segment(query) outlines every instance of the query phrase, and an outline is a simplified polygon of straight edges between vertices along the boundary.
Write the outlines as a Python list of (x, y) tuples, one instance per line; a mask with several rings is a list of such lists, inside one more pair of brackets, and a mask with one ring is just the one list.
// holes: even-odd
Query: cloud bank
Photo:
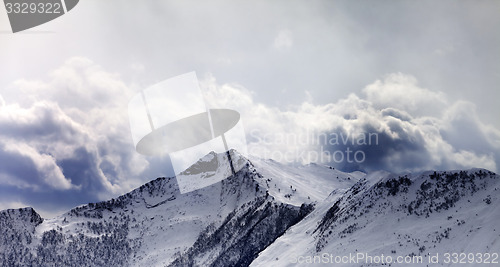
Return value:
[[(350, 94), (330, 104), (316, 104), (310, 95), (299, 105), (282, 109), (258, 102), (251, 90), (237, 84), (221, 84), (209, 73), (199, 81), (210, 107), (233, 108), (241, 113), (250, 154), (287, 163), (302, 163), (317, 162), (345, 170), (358, 170), (369, 171), (383, 169), (396, 172), (481, 167), (497, 172), (500, 161), (500, 131), (492, 126), (482, 123), (473, 103), (462, 100), (451, 102), (445, 93), (420, 87), (416, 78), (408, 74), (392, 73), (368, 85), (358, 94)], [(127, 83), (119, 74), (111, 73), (86, 58), (72, 58), (50, 73), (45, 80), (18, 80), (0, 92), (0, 207), (6, 207), (13, 203), (30, 205), (50, 215), (79, 204), (110, 198), (124, 193), (155, 177), (173, 175), (168, 157), (144, 157), (135, 152), (130, 131), (127, 113), (128, 100), (142, 88)], [(278, 42), (280, 48), (287, 47), (286, 37), (285, 32), (283, 39)]]
[[(52, 210), (56, 208), (65, 208), (90, 201), (95, 201), (126, 192), (143, 181), (138, 177), (149, 165), (148, 161), (135, 153), (131, 141), (126, 108), (131, 89), (123, 83), (118, 75), (107, 72), (86, 58), (72, 58), (50, 73), (48, 81), (18, 80), (2, 91), (2, 99), (0, 109), (0, 180), (0, 186), (5, 193), (1, 194), (0, 201), (14, 201), (41, 206), (42, 210)], [(51, 194), (55, 197), (43, 197)]]
[[(319, 162), (346, 170), (356, 170), (371, 171), (381, 169), (397, 172), (437, 169), (441, 170), (462, 168), (481, 167), (496, 171), (500, 163), (500, 131), (492, 126), (484, 124), (476, 113), (474, 104), (466, 101), (457, 101), (449, 104), (447, 95), (441, 92), (419, 87), (417, 79), (409, 74), (393, 73), (366, 86), (360, 95), (352, 94), (334, 103), (323, 105), (314, 104), (314, 100), (305, 101), (300, 105), (282, 110), (254, 102), (251, 92), (237, 85), (218, 85), (214, 77), (208, 77), (204, 84), (208, 96), (213, 106), (232, 107), (241, 112), (244, 120), (250, 152), (258, 156), (285, 162)], [(359, 151), (355, 160), (355, 151)]]

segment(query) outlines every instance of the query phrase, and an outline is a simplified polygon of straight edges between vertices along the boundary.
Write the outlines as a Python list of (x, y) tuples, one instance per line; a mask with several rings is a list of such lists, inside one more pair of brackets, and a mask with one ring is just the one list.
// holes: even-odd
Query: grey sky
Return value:
[[(185, 72), (196, 71), (204, 86), (234, 97), (224, 105), (239, 102), (247, 132), (256, 129), (261, 133), (293, 131), (301, 134), (306, 114), (314, 114), (308, 127), (317, 131), (340, 132), (350, 129), (372, 129), (379, 124), (377, 132), (384, 133), (384, 145), (367, 149), (367, 155), (371, 155), (364, 166), (344, 166), (369, 170), (380, 168), (398, 171), (438, 168), (468, 167), (463, 162), (478, 163), (482, 167), (500, 168), (499, 112), (500, 56), (500, 1), (215, 1), (114, 1), (82, 0), (73, 10), (58, 19), (24, 32), (11, 34), (4, 8), (0, 8), (0, 105), (10, 106), (0, 114), (0, 158), (6, 158), (0, 165), (1, 208), (17, 205), (38, 205), (49, 214), (77, 204), (115, 196), (159, 175), (167, 175), (164, 159), (139, 157), (132, 150), (125, 109), (129, 98), (144, 87)], [(361, 119), (340, 121), (338, 115), (348, 109), (353, 109), (340, 117), (353, 116)], [(400, 133), (399, 137), (386, 137), (384, 128)], [(18, 162), (22, 169), (5, 165), (11, 161)], [(412, 119), (392, 121), (397, 116)], [(60, 199), (69, 200), (63, 205), (58, 203)], [(277, 145), (269, 149), (287, 149)], [(52, 180), (40, 174), (51, 174)], [(44, 194), (60, 196), (43, 198)]]

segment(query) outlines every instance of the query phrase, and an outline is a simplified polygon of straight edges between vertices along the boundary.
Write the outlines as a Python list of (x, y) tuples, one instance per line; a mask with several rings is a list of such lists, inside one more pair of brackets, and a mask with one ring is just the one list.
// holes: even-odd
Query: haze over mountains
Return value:
[[(115, 199), (80, 206), (52, 219), (44, 219), (32, 208), (0, 211), (0, 266), (277, 266), (313, 265), (321, 265), (327, 256), (342, 256), (359, 253), (369, 256), (389, 256), (395, 261), (398, 256), (422, 259), (424, 265), (429, 262), (429, 257), (441, 253), (440, 265), (448, 265), (443, 262), (444, 253), (490, 253), (490, 262), (500, 251), (500, 212), (498, 196), (500, 185), (498, 175), (485, 169), (458, 170), (442, 172), (431, 171), (413, 174), (397, 175), (385, 171), (366, 174), (360, 172), (346, 173), (327, 166), (312, 164), (301, 166), (284, 165), (274, 161), (254, 158), (247, 159), (231, 150), (231, 158), (240, 170), (229, 178), (192, 192), (181, 194), (175, 178), (159, 178)], [(209, 177), (215, 173), (226, 173), (231, 169), (224, 154), (211, 153), (185, 171), (184, 175), (196, 174)], [(345, 266), (380, 266), (374, 262), (346, 262)], [(207, 164), (213, 167), (208, 173), (198, 172)], [(475, 266), (474, 262), (468, 262), (460, 266)]]

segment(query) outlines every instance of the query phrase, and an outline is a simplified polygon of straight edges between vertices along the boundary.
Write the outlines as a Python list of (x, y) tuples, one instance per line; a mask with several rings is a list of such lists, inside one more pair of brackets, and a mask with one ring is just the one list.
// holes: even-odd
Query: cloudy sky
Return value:
[[(210, 106), (232, 108), (241, 113), (250, 154), (282, 161), (305, 163), (315, 161), (346, 170), (387, 170), (396, 172), (481, 167), (496, 171), (500, 170), (500, 108), (498, 104), (500, 77), (500, 1), (288, 1), (239, 1), (235, 2), (82, 0), (71, 12), (55, 20), (24, 32), (12, 34), (5, 10), (0, 7), (0, 209), (33, 206), (47, 218), (74, 206), (118, 196), (154, 178), (173, 175), (169, 157), (145, 157), (135, 152), (127, 114), (128, 101), (142, 89), (164, 80), (187, 72), (196, 71), (202, 89)], [(358, 153), (358, 161), (347, 161), (347, 150)], [(358, 137), (370, 135), (378, 139), (360, 143)]]

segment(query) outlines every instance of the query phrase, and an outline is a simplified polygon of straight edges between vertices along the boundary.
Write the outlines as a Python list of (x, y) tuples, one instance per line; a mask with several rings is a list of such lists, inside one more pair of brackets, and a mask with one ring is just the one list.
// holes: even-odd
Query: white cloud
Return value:
[(493, 154), (482, 154), (478, 155), (473, 152), (461, 150), (452, 154), (452, 161), (455, 161), (459, 166), (463, 166), (470, 167), (479, 166), (490, 170), (497, 171), (497, 167), (494, 156)]
[[(381, 157), (370, 166), (366, 163), (367, 169), (386, 168), (393, 171), (418, 171), (428, 169), (443, 169), (481, 167), (496, 171), (499, 160), (499, 146), (493, 146), (487, 151), (476, 151), (462, 148), (448, 135), (443, 135), (443, 131), (455, 131), (458, 121), (453, 119), (451, 114), (456, 117), (458, 111), (470, 106), (470, 102), (458, 102), (448, 106), (445, 94), (417, 87), (417, 79), (409, 75), (399, 73), (388, 75), (384, 81), (377, 81), (366, 87), (364, 92), (366, 99), (353, 94), (332, 104), (316, 105), (308, 101), (286, 110), (282, 110), (255, 102), (251, 92), (239, 85), (231, 84), (219, 85), (212, 76), (202, 82), (208, 99), (213, 105), (233, 108), (241, 113), (247, 135), (249, 150), (254, 156), (269, 157), (277, 160), (286, 161), (282, 155), (296, 155), (288, 159), (299, 161), (303, 160), (308, 161), (311, 157), (302, 158), (303, 151), (312, 151), (318, 153), (320, 147), (313, 142), (300, 142), (312, 135), (340, 131), (349, 136), (354, 136), (367, 131), (377, 133), (381, 143), (376, 147), (366, 147), (367, 153), (373, 150), (371, 157)], [(465, 112), (477, 122), (470, 126), (478, 128), (477, 142), (499, 143), (498, 132), (493, 126), (483, 126), (473, 109)], [(458, 131), (454, 133), (457, 140), (465, 142), (469, 137)]]
[(376, 108), (396, 108), (415, 115), (432, 115), (439, 114), (447, 105), (445, 93), (432, 91), (427, 89), (418, 87), (417, 80), (414, 76), (398, 73), (394, 73), (386, 76), (383, 81), (378, 80), (364, 88), (362, 92), (366, 95), (366, 99), (372, 103)]

